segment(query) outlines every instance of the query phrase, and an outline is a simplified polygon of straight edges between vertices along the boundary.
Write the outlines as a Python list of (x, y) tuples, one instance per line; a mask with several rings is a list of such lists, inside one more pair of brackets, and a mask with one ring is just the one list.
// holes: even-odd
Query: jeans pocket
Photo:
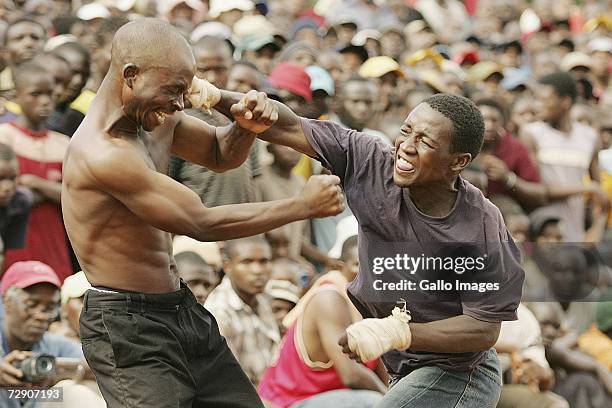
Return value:
[(135, 315), (130, 313), (120, 312), (106, 310), (102, 312), (102, 320), (110, 341), (115, 362), (115, 366), (119, 368), (131, 366), (140, 360), (139, 344), (137, 340), (138, 332), (138, 322)]

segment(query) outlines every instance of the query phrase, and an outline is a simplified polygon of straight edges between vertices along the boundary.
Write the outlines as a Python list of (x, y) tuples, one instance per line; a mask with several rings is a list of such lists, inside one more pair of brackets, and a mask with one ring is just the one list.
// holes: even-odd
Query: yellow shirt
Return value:
[(595, 358), (596, 360), (610, 369), (612, 369), (612, 339), (611, 339), (597, 328), (596, 325), (592, 325), (590, 329), (581, 335), (578, 339), (578, 344), (580, 349)]

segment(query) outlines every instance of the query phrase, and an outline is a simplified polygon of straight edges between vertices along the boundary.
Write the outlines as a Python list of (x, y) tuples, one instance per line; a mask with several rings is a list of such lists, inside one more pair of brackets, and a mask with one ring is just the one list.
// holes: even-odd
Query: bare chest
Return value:
[(139, 142), (137, 146), (149, 167), (161, 173), (166, 174), (168, 173), (168, 169), (171, 150), (172, 137), (168, 135), (164, 135), (157, 131), (149, 132), (139, 128), (138, 135), (138, 140)]

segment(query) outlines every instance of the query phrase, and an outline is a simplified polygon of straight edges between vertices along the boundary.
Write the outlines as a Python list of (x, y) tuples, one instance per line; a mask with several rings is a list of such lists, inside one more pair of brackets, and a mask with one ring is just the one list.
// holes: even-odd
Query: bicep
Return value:
[(351, 360), (343, 353), (338, 341), (348, 326), (352, 323), (350, 310), (346, 301), (337, 293), (333, 291), (326, 291), (318, 294), (311, 302), (314, 307), (313, 314), (317, 316), (325, 316), (325, 318), (320, 318), (316, 319), (316, 324), (321, 344), (325, 352), (336, 368), (340, 372), (345, 369), (349, 369), (352, 365), (357, 364)]
[(172, 146), (172, 153), (177, 156), (189, 162), (201, 164), (210, 169), (215, 168), (216, 162), (216, 148), (217, 144), (215, 127), (214, 127), (195, 117), (181, 113), (180, 118), (174, 129), (174, 134)]

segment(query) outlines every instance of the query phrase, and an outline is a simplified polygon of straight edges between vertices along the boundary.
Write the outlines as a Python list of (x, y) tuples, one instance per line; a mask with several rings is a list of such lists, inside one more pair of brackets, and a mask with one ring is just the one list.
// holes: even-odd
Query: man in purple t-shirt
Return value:
[[(520, 255), (498, 209), (485, 198), (480, 191), (458, 176), (480, 152), (483, 140), (484, 124), (478, 108), (466, 98), (442, 94), (429, 97), (412, 111), (402, 125), (394, 149), (376, 137), (344, 128), (334, 122), (301, 119), (283, 105), (279, 105), (279, 122), (259, 137), (270, 142), (289, 146), (318, 160), (334, 174), (340, 177), (349, 204), (359, 223), (360, 270), (358, 276), (347, 288), (351, 299), (366, 319), (339, 340), (346, 352), (356, 359), (381, 355), (392, 378), (391, 387), (378, 407), (495, 407), (502, 387), (499, 363), (493, 347), (497, 339), (502, 320), (515, 320), (524, 274), (520, 266)], [(390, 314), (398, 304), (404, 304), (413, 319), (408, 323), (404, 312)]]

